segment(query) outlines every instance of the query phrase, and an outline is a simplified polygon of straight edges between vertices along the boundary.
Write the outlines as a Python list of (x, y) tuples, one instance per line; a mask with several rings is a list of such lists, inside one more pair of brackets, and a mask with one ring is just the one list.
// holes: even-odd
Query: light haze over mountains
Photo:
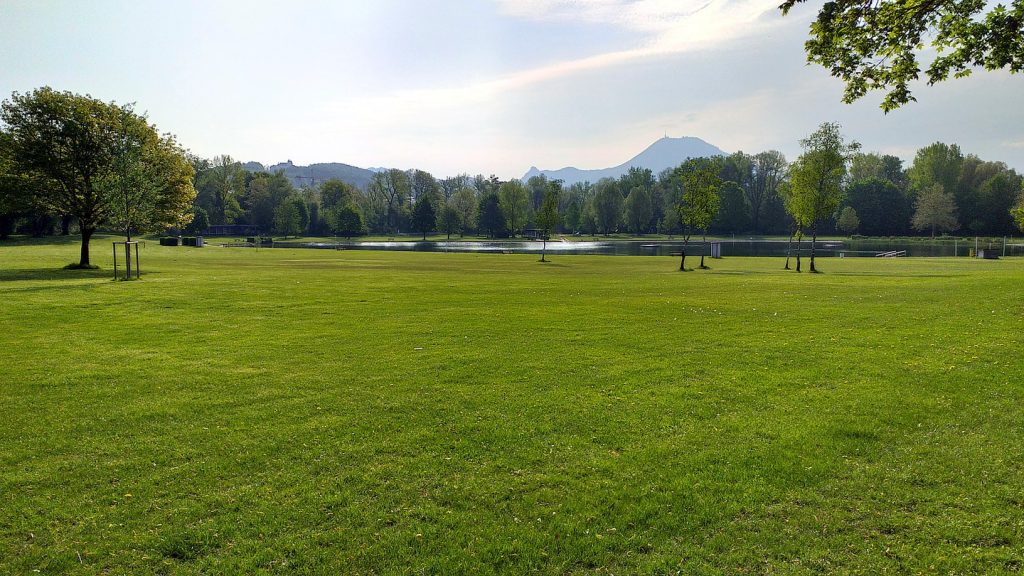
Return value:
[[(532, 166), (522, 178), (524, 182), (530, 178), (542, 174), (548, 178), (562, 180), (566, 186), (581, 182), (596, 182), (603, 178), (617, 178), (627, 172), (632, 167), (649, 169), (656, 175), (665, 169), (677, 166), (689, 158), (719, 156), (727, 154), (723, 150), (697, 137), (672, 138), (667, 136), (659, 139), (628, 161), (613, 167), (594, 169), (583, 169), (567, 167), (556, 170), (541, 170)], [(383, 171), (388, 168), (378, 167), (362, 168), (337, 162), (312, 164), (307, 166), (295, 165), (290, 160), (267, 167), (258, 162), (247, 162), (242, 165), (249, 171), (283, 172), (292, 184), (297, 187), (314, 185), (330, 179), (339, 179), (361, 189), (366, 189), (374, 173)], [(439, 178), (450, 176), (445, 174), (434, 174)]]
[(699, 138), (691, 137), (670, 138), (666, 136), (658, 140), (643, 151), (626, 162), (614, 167), (599, 169), (579, 169), (572, 166), (556, 170), (542, 170), (532, 166), (522, 178), (524, 182), (534, 176), (543, 174), (549, 179), (560, 179), (566, 186), (581, 182), (596, 182), (603, 178), (617, 178), (627, 172), (632, 167), (649, 169), (656, 175), (665, 169), (675, 167), (690, 158), (719, 156), (727, 154), (717, 147)]

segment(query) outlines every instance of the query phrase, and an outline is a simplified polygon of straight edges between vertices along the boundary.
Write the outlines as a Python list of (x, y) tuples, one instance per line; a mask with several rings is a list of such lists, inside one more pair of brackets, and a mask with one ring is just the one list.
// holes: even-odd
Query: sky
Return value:
[(936, 141), (959, 144), (962, 150), (1024, 171), (1024, 75), (981, 71), (967, 78), (913, 89), (918, 101), (885, 115), (878, 106), (882, 95), (871, 95), (851, 105), (841, 103), (843, 84), (818, 65), (807, 65), (803, 45), (817, 4), (798, 5), (787, 17), (780, 16), (776, 0), (341, 0), (317, 2), (115, 1), (0, 0), (0, 98), (46, 85), (120, 103), (130, 102), (163, 132), (174, 133), (183, 146), (202, 157), (226, 154), (243, 161), (311, 163), (340, 162), (362, 167), (421, 168), (441, 177), (462, 173), (519, 177), (530, 168), (602, 168), (623, 163), (662, 136), (697, 136), (728, 152), (778, 149), (791, 159), (799, 155), (799, 141), (826, 120), (841, 123), (844, 134), (868, 150), (894, 154), (910, 163), (917, 149)]

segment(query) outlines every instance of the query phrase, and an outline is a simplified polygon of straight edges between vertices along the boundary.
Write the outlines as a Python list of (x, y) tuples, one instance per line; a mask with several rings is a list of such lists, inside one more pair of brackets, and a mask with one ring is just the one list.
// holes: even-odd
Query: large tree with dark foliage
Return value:
[(0, 106), (0, 116), (10, 135), (13, 158), (21, 173), (33, 173), (49, 182), (36, 199), (40, 207), (53, 213), (77, 217), (82, 235), (79, 267), (90, 267), (89, 243), (98, 226), (116, 219), (129, 230), (186, 224), (192, 214), (191, 203), (195, 196), (192, 180), (193, 168), (171, 136), (162, 136), (128, 105), (108, 103), (89, 97), (44, 87), (25, 94), (15, 93)]

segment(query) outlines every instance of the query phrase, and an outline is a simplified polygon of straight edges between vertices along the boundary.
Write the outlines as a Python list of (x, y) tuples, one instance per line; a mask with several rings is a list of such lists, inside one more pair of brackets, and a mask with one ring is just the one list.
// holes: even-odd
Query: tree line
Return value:
[[(693, 168), (691, 160), (657, 174), (636, 166), (618, 178), (568, 185), (539, 175), (524, 181), (464, 174), (440, 179), (425, 171), (389, 169), (376, 173), (365, 191), (335, 179), (296, 189), (281, 173), (249, 172), (227, 155), (208, 160), (193, 158), (197, 196), (193, 228), (200, 231), (205, 224), (250, 224), (281, 235), (344, 236), (442, 233), (449, 237), (476, 234), (494, 238), (515, 237), (537, 229), (545, 195), (558, 191), (556, 233), (604, 235), (684, 234), (687, 228), (678, 209), (685, 192), (684, 176)], [(1012, 209), (1021, 202), (1022, 178), (1013, 168), (962, 152), (956, 144), (935, 143), (919, 149), (909, 167), (896, 156), (862, 151), (857, 144), (843, 144), (836, 125), (827, 124), (827, 136), (818, 132), (812, 138), (831, 138), (832, 142), (803, 142), (811, 147), (838, 146), (831, 170), (837, 171), (834, 200), (814, 223), (815, 233), (878, 236), (932, 235), (953, 232), (969, 235), (1000, 236), (1016, 233)], [(717, 208), (706, 228), (710, 234), (789, 235), (798, 226), (792, 210), (787, 208), (788, 193), (792, 186), (816, 175), (807, 163), (826, 161), (806, 151), (793, 163), (777, 150), (701, 159), (722, 183), (716, 190)]]
[[(618, 178), (567, 185), (540, 175), (523, 181), (464, 174), (439, 179), (425, 170), (381, 170), (364, 190), (335, 179), (297, 188), (281, 173), (251, 172), (227, 155), (205, 159), (186, 153), (170, 135), (161, 135), (130, 107), (44, 88), (3, 101), (0, 130), (0, 237), (15, 232), (42, 235), (80, 231), (85, 240), (101, 225), (129, 234), (171, 226), (195, 235), (216, 224), (245, 224), (282, 236), (340, 236), (417, 234), (482, 235), (494, 238), (556, 233), (597, 235), (658, 233), (688, 239), (691, 233), (801, 236), (838, 233), (883, 236), (953, 233), (994, 236), (1013, 234), (1024, 213), (1021, 175), (1006, 165), (963, 153), (956, 144), (935, 143), (919, 149), (909, 167), (895, 156), (862, 151), (859, 145), (845, 142), (836, 124), (825, 124), (801, 143), (805, 151), (791, 163), (778, 150), (689, 160), (658, 174), (635, 166)], [(793, 192), (816, 186), (822, 194), (811, 198)], [(87, 242), (83, 242), (83, 263), (88, 263)]]

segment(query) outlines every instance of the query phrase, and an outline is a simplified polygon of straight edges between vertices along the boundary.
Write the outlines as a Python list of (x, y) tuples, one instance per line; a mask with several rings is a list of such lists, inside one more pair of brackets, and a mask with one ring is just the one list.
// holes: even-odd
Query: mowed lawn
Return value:
[(557, 256), (543, 265), (534, 256), (352, 251), (159, 247), (151, 240), (141, 254), (144, 276), (139, 282), (111, 282), (109, 238), (94, 242), (96, 272), (59, 270), (77, 256), (77, 244), (0, 245), (0, 574), (90, 574), (407, 574), (1004, 573), (1024, 570), (1024, 259), (820, 259), (821, 275), (783, 272), (781, 259), (728, 258), (710, 261), (713, 270), (680, 273), (675, 258)]

